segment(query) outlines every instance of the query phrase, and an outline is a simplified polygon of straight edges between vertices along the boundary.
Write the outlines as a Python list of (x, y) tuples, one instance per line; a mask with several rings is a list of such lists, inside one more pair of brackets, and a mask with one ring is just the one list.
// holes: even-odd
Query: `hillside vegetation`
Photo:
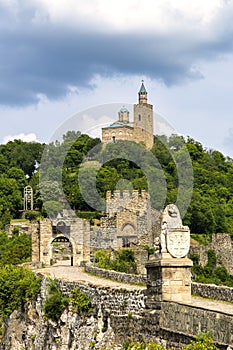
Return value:
[[(130, 160), (125, 159), (125, 143), (110, 144), (102, 150), (99, 138), (92, 138), (87, 135), (82, 135), (78, 132), (71, 131), (63, 136), (63, 142), (55, 142), (46, 147), (46, 157), (43, 161), (43, 178), (43, 191), (46, 195), (46, 203), (42, 202), (39, 186), (39, 173), (41, 158), (45, 145), (38, 143), (28, 143), (17, 140), (0, 146), (0, 228), (4, 228), (11, 218), (20, 218), (23, 207), (23, 189), (27, 184), (31, 185), (34, 191), (35, 206), (42, 216), (46, 216), (46, 207), (55, 215), (61, 210), (64, 197), (64, 193), (71, 207), (81, 215), (86, 211), (90, 212), (87, 217), (93, 218), (94, 208), (99, 196), (104, 199), (107, 190), (132, 188), (139, 190), (150, 190), (152, 204), (156, 209), (158, 203), (165, 194), (165, 204), (176, 202), (179, 183), (176, 164), (174, 159), (181, 158), (185, 150), (189, 150), (194, 176), (194, 185), (192, 199), (183, 223), (190, 227), (192, 233), (201, 234), (210, 234), (216, 232), (228, 232), (233, 234), (233, 160), (216, 150), (207, 150), (198, 142), (188, 137), (186, 141), (182, 136), (172, 135), (169, 139), (164, 136), (156, 136), (152, 152), (155, 157), (150, 157), (150, 152), (143, 151), (140, 145), (130, 142), (128, 147), (131, 153)], [(93, 185), (93, 180), (97, 190), (92, 196), (92, 202), (86, 203), (82, 195)], [(57, 168), (64, 158), (62, 173), (62, 190), (59, 181)], [(81, 162), (88, 158), (94, 166), (84, 167)], [(85, 180), (80, 191), (78, 180), (79, 172)], [(166, 188), (157, 180), (162, 173)], [(157, 159), (155, 163), (152, 158)]]

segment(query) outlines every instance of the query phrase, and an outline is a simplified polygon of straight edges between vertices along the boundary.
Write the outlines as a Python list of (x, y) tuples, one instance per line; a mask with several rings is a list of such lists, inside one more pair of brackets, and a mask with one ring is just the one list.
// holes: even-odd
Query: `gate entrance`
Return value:
[(71, 216), (63, 212), (63, 216), (52, 220), (48, 218), (40, 220), (37, 228), (32, 234), (32, 262), (40, 262), (47, 266), (58, 262), (64, 265), (79, 266), (90, 261), (90, 223), (86, 220)]
[(70, 241), (67, 237), (60, 235), (62, 236), (58, 236), (52, 241), (51, 246), (51, 260), (50, 264), (54, 264), (65, 265), (73, 266), (73, 249), (72, 245)]

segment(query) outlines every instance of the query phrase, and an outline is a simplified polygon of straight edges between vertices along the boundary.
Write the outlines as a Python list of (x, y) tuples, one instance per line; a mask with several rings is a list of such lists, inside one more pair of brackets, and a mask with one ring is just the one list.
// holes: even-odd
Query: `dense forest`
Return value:
[[(158, 208), (160, 204), (176, 203), (179, 185), (181, 187), (177, 166), (177, 159), (181, 159), (187, 150), (190, 156), (194, 179), (192, 198), (183, 222), (190, 227), (192, 233), (201, 234), (210, 234), (214, 232), (228, 232), (233, 234), (233, 160), (218, 151), (205, 149), (200, 143), (190, 138), (174, 135), (169, 138), (165, 136), (155, 136), (155, 141), (151, 152), (146, 151), (140, 144), (126, 141), (108, 145), (102, 148), (100, 139), (82, 135), (78, 132), (68, 131), (61, 142), (56, 141), (47, 145), (36, 143), (29, 143), (18, 140), (12, 141), (0, 146), (0, 228), (3, 229), (12, 218), (17, 219), (21, 217), (23, 206), (23, 190), (26, 185), (32, 186), (34, 193), (35, 208), (41, 216), (46, 216), (46, 210), (55, 215), (61, 210), (65, 202), (81, 216), (88, 212), (89, 217), (99, 216), (103, 208), (106, 190), (125, 189), (149, 190), (153, 207)], [(86, 201), (87, 189), (93, 186), (97, 189), (92, 192), (90, 200)], [(92, 166), (84, 166), (87, 159)], [(61, 172), (57, 171), (62, 163)]]

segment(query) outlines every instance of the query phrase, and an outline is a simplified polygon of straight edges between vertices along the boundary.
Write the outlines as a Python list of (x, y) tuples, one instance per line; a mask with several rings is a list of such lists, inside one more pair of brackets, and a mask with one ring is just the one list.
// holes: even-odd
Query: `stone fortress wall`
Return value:
[(92, 229), (91, 236), (91, 247), (108, 248), (106, 247), (119, 248), (125, 246), (129, 246), (133, 244), (141, 246), (146, 246), (144, 245), (153, 246), (154, 225), (154, 221), (159, 218), (159, 213), (151, 208), (149, 194), (145, 191), (140, 192), (136, 190), (132, 191), (119, 191), (117, 190), (113, 192), (107, 190), (106, 199), (106, 215), (101, 218), (100, 227), (99, 229)]
[[(227, 301), (233, 303), (233, 288), (225, 286), (219, 286), (211, 284), (205, 284), (193, 282), (191, 284), (191, 290), (194, 295), (206, 298), (217, 300)], [(148, 284), (147, 283), (147, 276), (139, 274), (135, 275), (118, 272), (111, 270), (102, 269), (94, 266), (89, 266), (85, 266), (85, 271), (96, 275), (104, 278), (108, 278), (124, 283), (144, 285)]]
[(144, 248), (146, 246), (153, 247), (155, 236), (159, 234), (159, 230), (161, 218), (161, 213), (151, 208), (149, 194), (145, 191), (135, 191), (116, 191), (112, 192), (108, 191), (106, 195), (106, 205), (107, 211), (100, 221), (100, 226), (91, 227), (88, 220), (78, 218), (67, 211), (65, 211), (55, 219), (45, 219), (41, 220), (36, 224), (32, 224), (31, 228), (32, 240), (32, 262), (40, 262), (46, 265), (50, 265), (52, 261), (52, 244), (60, 237), (66, 238), (70, 243), (72, 254), (72, 265), (79, 265), (90, 261), (90, 253), (97, 249), (116, 249), (124, 247), (134, 247), (136, 259), (139, 273), (145, 274), (145, 264), (148, 258), (148, 255)]
[(140, 341), (149, 342), (154, 341), (177, 350), (185, 345), (199, 333), (210, 331), (214, 340), (221, 349), (227, 349), (227, 345), (233, 347), (233, 316), (225, 312), (214, 311), (182, 303), (166, 302), (158, 302), (154, 308), (148, 308), (148, 298), (146, 289), (129, 290), (123, 288), (113, 288), (77, 282), (57, 281), (65, 296), (69, 296), (71, 291), (77, 288), (88, 294), (92, 302), (92, 314), (86, 317), (79, 316), (69, 309), (65, 310), (59, 322), (46, 321), (42, 313), (44, 299), (48, 292), (49, 280), (43, 279), (41, 294), (35, 305), (28, 305), (24, 315), (16, 312), (10, 318), (6, 324), (5, 339), (15, 350), (34, 348), (38, 350), (47, 350), (52, 349), (52, 344), (56, 344), (57, 348), (65, 350), (79, 348), (89, 349), (91, 344), (97, 349), (119, 349), (119, 345), (127, 341)]
[[(21, 233), (32, 234), (32, 262), (40, 262), (49, 265), (52, 258), (51, 244), (54, 239), (60, 235), (64, 236), (62, 232), (57, 233), (57, 225), (64, 223), (65, 227), (69, 228), (65, 236), (71, 241), (73, 260), (73, 265), (79, 265), (86, 261), (90, 261), (90, 252), (97, 249), (117, 249), (123, 246), (131, 246), (136, 248), (135, 253), (139, 267), (137, 272), (145, 275), (146, 271), (144, 266), (147, 260), (147, 255), (143, 247), (147, 245), (156, 248), (156, 242), (160, 234), (163, 218), (163, 214), (151, 208), (149, 194), (144, 191), (139, 192), (137, 191), (115, 191), (112, 193), (109, 191), (106, 196), (106, 203), (107, 211), (106, 215), (101, 218), (100, 226), (90, 226), (89, 221), (74, 217), (70, 218), (67, 212), (61, 217), (54, 220), (46, 219), (42, 220), (38, 223), (27, 224), (21, 223), (17, 225)], [(207, 253), (209, 249), (214, 249), (217, 257), (217, 264), (226, 268), (230, 274), (233, 274), (233, 245), (230, 235), (225, 233), (213, 234), (211, 243), (207, 246), (190, 246), (190, 254), (198, 254), (200, 258), (200, 264), (204, 266), (207, 262)], [(9, 236), (16, 225), (8, 225), (7, 230)], [(60, 225), (59, 230), (64, 230)]]
[(206, 332), (211, 331), (212, 337), (219, 345), (228, 346), (233, 346), (233, 315), (222, 312), (212, 311), (206, 309), (183, 303), (163, 302), (157, 304), (156, 308), (152, 308), (148, 307), (148, 297), (146, 289), (131, 291), (124, 290), (124, 288), (118, 289), (113, 289), (101, 287), (96, 287), (92, 285), (87, 286), (77, 283), (60, 281), (60, 287), (67, 296), (71, 290), (78, 286), (83, 291), (87, 293), (95, 305), (99, 305), (109, 318), (109, 323), (113, 328), (117, 341), (123, 343), (127, 334), (135, 341), (142, 339), (149, 342), (153, 340), (158, 341), (159, 336), (163, 338), (168, 346), (176, 346), (179, 350), (182, 344), (186, 343), (194, 336), (202, 332)]
[[(146, 264), (147, 271), (146, 288), (135, 287), (135, 289), (105, 287), (101, 286), (95, 286), (89, 283), (60, 281), (60, 287), (65, 294), (69, 294), (71, 290), (77, 287), (88, 294), (93, 303), (95, 313), (90, 324), (101, 324), (102, 329), (111, 330), (114, 343), (122, 343), (126, 340), (141, 341), (159, 341), (178, 350), (198, 333), (211, 331), (213, 339), (225, 350), (229, 345), (233, 346), (233, 316), (232, 307), (228, 306), (223, 310), (210, 308), (206, 300), (201, 306), (194, 303), (191, 297), (191, 276), (190, 269), (192, 264), (187, 255), (189, 251), (190, 239), (190, 233), (188, 227), (182, 225), (178, 208), (174, 205), (168, 205), (163, 212), (158, 214), (157, 227), (161, 229), (153, 234), (153, 223), (151, 219), (151, 240), (154, 236), (155, 254), (150, 256), (149, 260)], [(38, 240), (45, 236), (47, 244), (39, 246), (39, 255), (48, 259), (46, 250), (53, 239), (60, 235), (70, 238), (71, 243), (76, 240), (77, 244), (72, 243), (75, 255), (84, 249), (81, 255), (84, 259), (85, 245), (84, 239), (90, 230), (84, 219), (60, 217), (53, 221), (44, 220), (37, 232)], [(124, 211), (137, 209), (137, 218), (143, 216), (148, 208), (149, 197), (145, 194), (141, 198), (140, 193), (132, 195), (133, 205), (129, 196), (124, 195), (117, 200), (114, 195), (109, 198), (109, 209), (108, 218), (114, 217), (115, 223), (119, 222), (117, 216), (121, 215)], [(70, 324), (66, 327), (66, 320), (62, 317), (62, 321), (54, 331), (55, 326), (51, 324), (51, 332), (50, 343), (56, 340), (62, 342), (58, 335), (58, 328), (61, 327), (60, 334), (64, 334), (63, 328), (67, 327), (65, 331), (68, 345), (74, 337), (77, 329)], [(122, 201), (126, 201), (126, 208), (122, 208)], [(195, 290), (199, 292), (201, 286), (195, 286)], [(75, 264), (80, 264), (83, 260), (79, 259)], [(38, 347), (36, 348), (45, 350), (48, 348)], [(27, 334), (27, 324), (24, 330)], [(140, 234), (137, 239), (140, 243)], [(40, 320), (43, 324), (43, 316)]]
[(230, 234), (226, 233), (217, 233), (212, 235), (212, 241), (209, 245), (205, 246), (192, 246), (190, 249), (190, 254), (198, 254), (199, 256), (199, 262), (203, 267), (208, 261), (208, 253), (207, 255), (208, 250), (213, 249), (215, 252), (217, 260), (217, 265), (225, 267), (229, 273), (229, 274), (233, 275), (233, 242), (230, 236)]

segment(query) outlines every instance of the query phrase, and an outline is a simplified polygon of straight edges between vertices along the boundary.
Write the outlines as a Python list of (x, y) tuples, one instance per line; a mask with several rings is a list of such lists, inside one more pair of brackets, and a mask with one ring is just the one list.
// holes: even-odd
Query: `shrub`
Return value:
[(0, 268), (0, 318), (4, 318), (9, 316), (12, 312), (20, 307), (23, 309), (24, 305), (27, 300), (31, 300), (39, 294), (41, 286), (41, 279), (35, 276), (33, 272), (23, 267), (9, 266), (4, 267)]
[(185, 350), (218, 350), (217, 346), (214, 343), (212, 339), (209, 334), (210, 333), (202, 333), (197, 336), (195, 341), (190, 341), (192, 342), (183, 349)]
[(132, 249), (118, 249), (120, 250), (112, 251), (106, 251), (100, 250), (95, 253), (95, 262), (98, 267), (101, 268), (118, 271), (119, 272), (132, 273), (136, 273), (137, 269), (137, 267), (135, 261), (134, 253)]
[(125, 342), (123, 345), (123, 349), (126, 350), (166, 350), (165, 347), (162, 346), (156, 343), (152, 342), (148, 344), (144, 343), (131, 343)]
[(68, 298), (63, 296), (62, 292), (58, 286), (55, 281), (50, 281), (50, 286), (49, 295), (45, 301), (44, 307), (44, 311), (45, 315), (47, 318), (57, 322), (60, 318), (63, 312), (68, 306), (69, 302)]
[[(183, 350), (218, 350), (218, 349), (211, 338), (209, 334), (210, 333), (202, 333), (197, 336), (195, 341), (191, 341), (191, 343), (183, 348)], [(126, 340), (123, 344), (123, 349), (126, 350), (166, 350), (166, 348), (156, 343), (152, 342), (148, 344), (142, 342), (140, 343), (131, 343), (127, 341)]]
[(13, 237), (8, 237), (6, 233), (2, 232), (0, 232), (0, 265), (9, 265), (11, 264), (16, 265), (30, 260), (31, 256), (31, 238), (25, 234), (20, 235), (14, 234)]
[(91, 301), (86, 293), (82, 292), (78, 287), (71, 292), (71, 296), (70, 301), (73, 307), (74, 312), (78, 313), (79, 315), (90, 312), (92, 310), (92, 306)]
[(30, 211), (26, 213), (25, 214), (25, 219), (29, 220), (30, 221), (34, 221), (38, 220), (41, 216), (41, 213), (37, 211)]

